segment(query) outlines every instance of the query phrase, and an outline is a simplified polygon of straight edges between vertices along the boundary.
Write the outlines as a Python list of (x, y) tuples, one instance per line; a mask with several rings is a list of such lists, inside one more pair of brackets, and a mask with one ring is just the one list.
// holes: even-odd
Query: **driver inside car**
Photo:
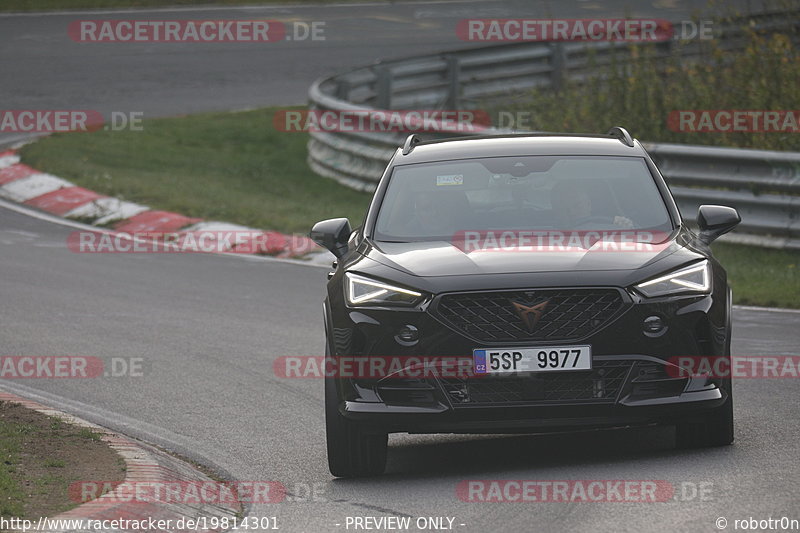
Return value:
[(613, 225), (615, 227), (625, 229), (631, 229), (634, 225), (632, 220), (624, 216), (618, 215), (602, 215), (594, 213), (592, 199), (588, 191), (578, 187), (561, 187), (555, 186), (551, 192), (551, 203), (555, 216), (563, 224), (565, 229), (587, 228), (593, 223)]

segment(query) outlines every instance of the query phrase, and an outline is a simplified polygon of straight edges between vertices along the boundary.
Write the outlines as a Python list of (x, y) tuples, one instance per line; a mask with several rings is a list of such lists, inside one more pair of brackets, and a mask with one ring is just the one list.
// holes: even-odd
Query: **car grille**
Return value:
[[(575, 340), (589, 336), (618, 316), (625, 304), (619, 291), (615, 289), (541, 289), (535, 290), (480, 292), (449, 294), (441, 296), (433, 312), (451, 328), (475, 340), (486, 342)], [(523, 318), (526, 309), (536, 308)]]
[(615, 402), (632, 366), (632, 361), (594, 361), (594, 369), (587, 371), (549, 372), (526, 376), (488, 376), (462, 379), (458, 378), (441, 379), (442, 385), (454, 407), (484, 406), (520, 403), (573, 402), (600, 403), (611, 403)]

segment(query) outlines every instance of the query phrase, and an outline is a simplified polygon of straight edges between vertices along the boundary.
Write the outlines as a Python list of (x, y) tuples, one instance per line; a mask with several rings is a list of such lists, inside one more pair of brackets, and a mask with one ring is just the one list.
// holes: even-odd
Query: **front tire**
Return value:
[(714, 410), (713, 414), (703, 418), (681, 422), (676, 425), (676, 447), (682, 449), (723, 446), (731, 444), (734, 440), (733, 399), (729, 396), (727, 402), (722, 406)]
[[(327, 454), (330, 473), (337, 477), (361, 477), (382, 474), (385, 469), (388, 447), (388, 432), (368, 432), (360, 425), (342, 416), (338, 410), (339, 401), (334, 378), (325, 377), (325, 407)], [(326, 357), (330, 357), (330, 353), (326, 346)]]
[[(733, 398), (732, 384), (732, 375), (723, 380), (720, 386), (729, 398), (724, 405), (714, 410), (713, 413), (698, 420), (689, 420), (676, 424), (676, 447), (682, 449), (723, 446), (731, 444), (734, 440)], [(726, 335), (724, 353), (726, 357), (731, 357), (732, 322), (732, 291), (728, 286), (727, 294)]]

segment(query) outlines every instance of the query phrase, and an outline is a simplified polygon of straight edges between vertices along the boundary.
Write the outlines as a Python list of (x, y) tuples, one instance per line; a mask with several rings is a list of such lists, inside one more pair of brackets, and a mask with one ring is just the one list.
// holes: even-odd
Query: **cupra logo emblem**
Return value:
[(532, 333), (536, 325), (540, 320), (549, 301), (548, 299), (532, 306), (525, 305), (514, 301), (511, 302), (515, 308), (517, 313), (523, 321), (528, 332)]

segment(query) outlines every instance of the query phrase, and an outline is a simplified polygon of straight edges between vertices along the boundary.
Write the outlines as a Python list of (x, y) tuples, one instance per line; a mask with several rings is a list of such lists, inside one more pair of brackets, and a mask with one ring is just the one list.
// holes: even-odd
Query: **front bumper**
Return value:
[[(381, 431), (421, 433), (451, 432), (455, 433), (540, 432), (656, 424), (700, 416), (725, 404), (730, 395), (730, 382), (702, 377), (681, 377), (669, 360), (677, 356), (727, 356), (726, 303), (710, 295), (633, 302), (615, 320), (579, 343), (592, 345), (593, 367), (592, 371), (494, 376), (475, 378), (436, 377), (423, 379), (360, 379), (336, 378), (340, 413), (345, 417)], [(332, 356), (429, 356), (470, 357), (473, 349), (485, 347), (445, 326), (429, 313), (410, 310), (355, 310), (342, 308), (338, 312), (328, 313)], [(666, 331), (659, 336), (646, 335), (641, 327), (645, 318), (654, 315), (662, 317), (667, 325)], [(420, 331), (420, 341), (409, 347), (396, 340), (397, 331), (406, 325), (412, 325)]]
[[(572, 379), (571, 397), (564, 392), (562, 376), (550, 375), (562, 388), (549, 395), (562, 394), (563, 400), (548, 399), (540, 382), (545, 380), (533, 376), (489, 377), (470, 379), (439, 378), (402, 381), (387, 379), (376, 382), (372, 390), (381, 401), (345, 400), (339, 406), (340, 413), (347, 418), (387, 432), (432, 433), (471, 433), (546, 432), (596, 428), (645, 425), (668, 422), (694, 416), (721, 406), (729, 399), (728, 391), (704, 377), (682, 378), (651, 374), (652, 370), (662, 365), (646, 355), (608, 358), (596, 358), (596, 363), (612, 362), (626, 368), (624, 377), (610, 377), (620, 383), (613, 390), (603, 389), (602, 378), (597, 379), (596, 372), (580, 372), (581, 378)], [(483, 389), (481, 401), (470, 401), (471, 380), (473, 386)], [(539, 387), (539, 392), (522, 398), (510, 383), (517, 383), (526, 394)], [(574, 385), (585, 381), (592, 390), (587, 392)], [(454, 394), (454, 382), (459, 382), (461, 394)], [(485, 389), (501, 390), (493, 395)], [(356, 386), (364, 393), (363, 382)]]

